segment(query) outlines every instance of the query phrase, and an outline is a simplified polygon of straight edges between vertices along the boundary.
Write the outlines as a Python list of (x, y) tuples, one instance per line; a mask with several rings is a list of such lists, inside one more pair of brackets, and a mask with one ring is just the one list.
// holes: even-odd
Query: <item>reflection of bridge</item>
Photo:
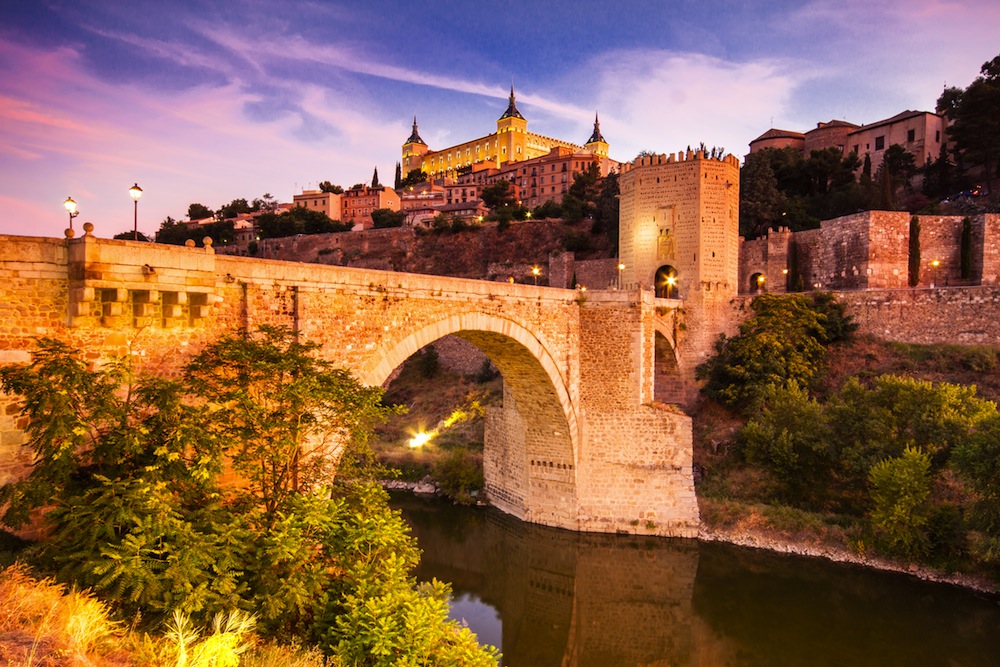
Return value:
[(538, 667), (599, 667), (698, 664), (692, 596), (699, 559), (699, 544), (692, 540), (664, 540), (648, 537), (587, 535), (522, 524), (498, 513), (448, 507), (412, 498), (399, 498), (399, 503), (423, 553), (416, 574), (423, 579), (434, 577), (451, 582), (456, 595), (470, 590), (497, 611), (502, 623), (504, 664)]
[[(505, 379), (504, 405), (488, 415), (485, 471), (490, 502), (507, 512), (533, 522), (580, 530), (693, 536), (699, 523), (691, 473), (691, 430), (689, 417), (655, 401), (660, 390), (679, 385), (684, 356), (677, 353), (678, 302), (654, 299), (650, 293), (586, 292), (215, 255), (211, 248), (187, 248), (97, 239), (89, 233), (74, 240), (0, 236), (0, 305), (6, 313), (0, 326), (0, 361), (27, 361), (34, 335), (56, 336), (86, 350), (96, 358), (130, 353), (153, 369), (177, 369), (188, 353), (224, 331), (267, 324), (287, 325), (306, 339), (322, 342), (324, 356), (354, 371), (363, 382), (380, 385), (401, 362), (423, 346), (450, 333), (468, 340), (488, 355)], [(24, 440), (8, 410), (0, 409), (0, 483), (12, 478), (26, 462), (18, 446)]]

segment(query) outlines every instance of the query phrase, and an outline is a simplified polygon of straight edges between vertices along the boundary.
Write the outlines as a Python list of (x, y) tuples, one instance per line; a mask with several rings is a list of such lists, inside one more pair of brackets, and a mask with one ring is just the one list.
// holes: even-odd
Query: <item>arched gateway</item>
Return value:
[[(13, 278), (0, 283), (0, 303), (15, 304), (17, 314), (0, 322), (0, 362), (27, 361), (34, 335), (56, 336), (100, 356), (128, 354), (157, 369), (179, 368), (191, 352), (224, 332), (268, 324), (287, 325), (304, 339), (321, 342), (324, 355), (370, 384), (381, 384), (407, 356), (444, 335), (456, 334), (480, 348), (502, 373), (505, 383), (503, 406), (487, 413), (485, 463), (488, 499), (499, 508), (529, 521), (578, 530), (688, 536), (697, 534), (698, 516), (691, 472), (691, 430), (689, 417), (654, 401), (655, 359), (663, 356), (665, 323), (677, 314), (648, 292), (590, 291), (585, 297), (571, 290), (215, 255), (211, 248), (188, 248), (98, 239), (89, 232), (81, 238), (57, 239), (0, 236), (0, 269)], [(6, 408), (14, 399), (0, 396), (0, 482), (24, 471), (23, 435)]]

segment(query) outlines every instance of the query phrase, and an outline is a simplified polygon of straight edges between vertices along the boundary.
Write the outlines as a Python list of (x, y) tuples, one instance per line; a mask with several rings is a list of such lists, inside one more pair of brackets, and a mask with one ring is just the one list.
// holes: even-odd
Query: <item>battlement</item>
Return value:
[(641, 156), (629, 163), (622, 163), (621, 168), (622, 175), (635, 168), (658, 165), (688, 162), (693, 161), (710, 161), (728, 164), (739, 168), (740, 162), (736, 156), (730, 154), (720, 157), (710, 157), (706, 151), (688, 149), (688, 150), (676, 153)]

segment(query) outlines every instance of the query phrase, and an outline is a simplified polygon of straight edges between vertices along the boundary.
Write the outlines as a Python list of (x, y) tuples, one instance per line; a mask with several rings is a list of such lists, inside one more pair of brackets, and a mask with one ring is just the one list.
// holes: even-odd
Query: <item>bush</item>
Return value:
[(900, 457), (881, 460), (871, 468), (868, 476), (871, 487), (872, 510), (870, 518), (876, 539), (889, 553), (910, 558), (924, 555), (928, 548), (926, 529), (930, 512), (928, 501), (930, 494), (930, 458), (919, 450), (907, 447)]
[(457, 503), (462, 504), (474, 504), (484, 485), (482, 462), (480, 458), (469, 453), (467, 447), (456, 447), (435, 465), (433, 472), (434, 477), (443, 493)]
[(825, 318), (817, 309), (810, 298), (802, 295), (780, 296), (766, 294), (757, 297), (750, 303), (755, 315), (742, 323), (736, 336), (727, 339), (723, 337), (716, 343), (714, 356), (695, 370), (698, 378), (707, 379), (704, 391), (729, 407), (749, 416), (758, 410), (769, 386), (784, 387), (793, 383), (804, 388), (809, 388), (823, 370), (826, 354), (827, 333), (823, 323)]

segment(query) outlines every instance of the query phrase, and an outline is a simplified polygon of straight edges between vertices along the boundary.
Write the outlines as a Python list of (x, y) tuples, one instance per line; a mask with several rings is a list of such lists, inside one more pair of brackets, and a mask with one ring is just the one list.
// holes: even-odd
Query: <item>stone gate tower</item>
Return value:
[(623, 166), (620, 181), (620, 216), (619, 251), (623, 284), (654, 290), (657, 298), (683, 300), (683, 322), (672, 342), (674, 362), (683, 382), (688, 401), (695, 395), (694, 368), (708, 356), (719, 333), (731, 333), (733, 327), (732, 302), (738, 291), (739, 267), (739, 160), (734, 156), (710, 157), (703, 151), (689, 151), (679, 154), (645, 156)]

